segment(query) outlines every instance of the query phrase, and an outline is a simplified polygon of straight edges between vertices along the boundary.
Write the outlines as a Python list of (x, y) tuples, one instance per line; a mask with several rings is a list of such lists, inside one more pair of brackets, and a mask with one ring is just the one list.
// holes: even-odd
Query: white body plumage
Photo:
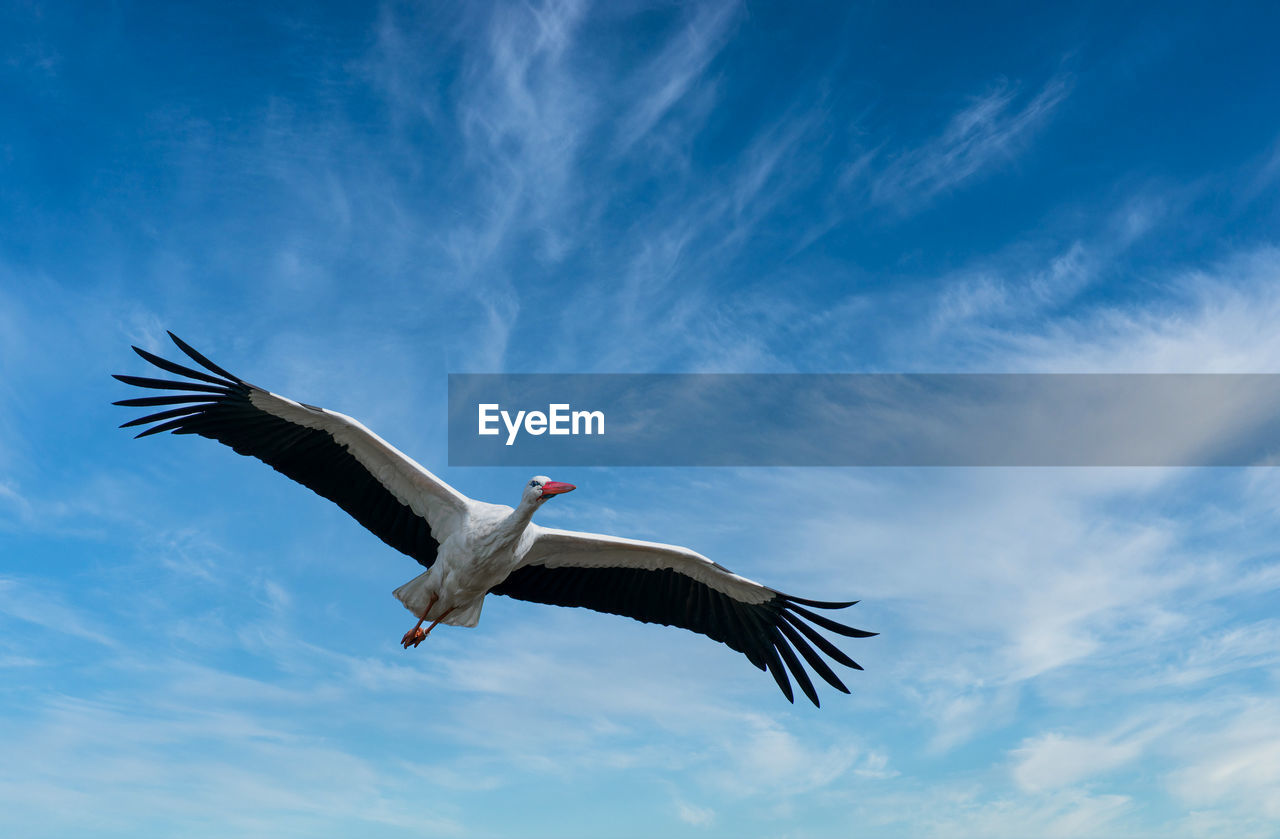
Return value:
[[(472, 501), (458, 527), (441, 543), (435, 563), (428, 570), (393, 591), (393, 595), (416, 617), (456, 626), (473, 627), (477, 624), (486, 594), (509, 575), (518, 566), (521, 541), (538, 502), (522, 503), (519, 508), (482, 502)], [(433, 593), (436, 601), (428, 612)], [(533, 480), (550, 481), (544, 477)]]

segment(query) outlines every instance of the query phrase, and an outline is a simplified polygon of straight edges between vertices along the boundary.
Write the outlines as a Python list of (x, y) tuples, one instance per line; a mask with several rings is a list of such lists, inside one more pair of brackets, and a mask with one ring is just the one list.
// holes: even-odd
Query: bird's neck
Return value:
[(521, 534), (531, 521), (533, 515), (537, 508), (536, 502), (532, 503), (523, 502), (506, 517), (503, 523), (504, 529), (510, 530), (515, 535)]

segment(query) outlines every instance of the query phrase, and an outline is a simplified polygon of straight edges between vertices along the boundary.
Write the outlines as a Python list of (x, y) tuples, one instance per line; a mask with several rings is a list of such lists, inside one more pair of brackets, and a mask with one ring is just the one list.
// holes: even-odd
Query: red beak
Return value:
[(576, 489), (575, 485), (554, 481), (547, 481), (542, 488), (542, 496), (545, 497), (569, 492)]

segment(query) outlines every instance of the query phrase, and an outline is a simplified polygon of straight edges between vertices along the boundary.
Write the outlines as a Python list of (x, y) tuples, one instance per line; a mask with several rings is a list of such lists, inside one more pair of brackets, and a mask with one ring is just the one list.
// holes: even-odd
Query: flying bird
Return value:
[(125, 384), (174, 393), (120, 400), (115, 405), (147, 408), (173, 406), (124, 423), (121, 427), (147, 426), (137, 438), (164, 432), (203, 435), (259, 460), (338, 505), (386, 543), (417, 561), (425, 570), (393, 593), (419, 621), (400, 640), (406, 649), (419, 645), (438, 624), (475, 627), (487, 594), (497, 594), (537, 603), (587, 608), (647, 622), (681, 627), (722, 642), (771, 674), (788, 700), (795, 702), (788, 671), (814, 705), (820, 705), (816, 689), (797, 653), (833, 688), (850, 692), (820, 653), (849, 668), (863, 669), (814, 627), (857, 639), (877, 634), (849, 627), (811, 610), (843, 609), (856, 603), (811, 600), (787, 595), (738, 575), (687, 547), (543, 527), (531, 522), (538, 508), (576, 487), (538, 475), (525, 484), (516, 508), (469, 499), (349, 416), (289, 399), (255, 386), (222, 369), (170, 332), (174, 344), (202, 369), (192, 369), (133, 346), (140, 357), (183, 381), (115, 374)]

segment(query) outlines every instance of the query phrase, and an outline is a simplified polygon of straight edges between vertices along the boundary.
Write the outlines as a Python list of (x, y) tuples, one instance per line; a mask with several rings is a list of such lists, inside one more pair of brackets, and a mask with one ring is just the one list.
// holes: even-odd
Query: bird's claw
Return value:
[(416, 627), (405, 633), (401, 643), (406, 650), (411, 646), (416, 647), (427, 637), (427, 633), (420, 627)]

